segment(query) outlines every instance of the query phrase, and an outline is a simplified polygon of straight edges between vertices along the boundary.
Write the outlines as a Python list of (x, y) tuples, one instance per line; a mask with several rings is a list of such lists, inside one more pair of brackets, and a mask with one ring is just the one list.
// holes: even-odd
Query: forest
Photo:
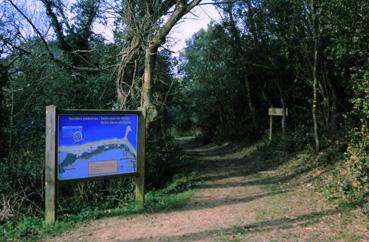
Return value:
[[(186, 157), (176, 141), (176, 137), (193, 136), (200, 145), (221, 144), (226, 141), (253, 143), (268, 139), (269, 125), (268, 107), (288, 108), (288, 116), (284, 115), (285, 127), (280, 128), (281, 122), (279, 118), (274, 119), (273, 139), (269, 144), (271, 156), (275, 156), (280, 152), (291, 154), (304, 150), (314, 165), (326, 167), (332, 172), (332, 180), (324, 182), (323, 189), (329, 198), (341, 204), (361, 209), (365, 214), (369, 215), (369, 31), (369, 2), (365, 0), (223, 0), (205, 1), (197, 0), (31, 0), (0, 0), (0, 228), (0, 238), (27, 238), (54, 229), (42, 225), (44, 213), (45, 115), (45, 106), (52, 105), (67, 109), (142, 110), (146, 118), (146, 189), (153, 192), (159, 191), (178, 178), (180, 173), (187, 174)], [(73, 216), (74, 222), (102, 216), (99, 211), (130, 206), (134, 198), (134, 186), (131, 178), (65, 185), (61, 188), (58, 209), (61, 217), (66, 220)], [(166, 46), (172, 28), (180, 21), (184, 21), (194, 8), (209, 4), (214, 5), (221, 17), (186, 40), (186, 48), (177, 56)], [(110, 25), (115, 26), (111, 36), (104, 35), (101, 30)], [(177, 189), (187, 189), (193, 185), (185, 181)]]

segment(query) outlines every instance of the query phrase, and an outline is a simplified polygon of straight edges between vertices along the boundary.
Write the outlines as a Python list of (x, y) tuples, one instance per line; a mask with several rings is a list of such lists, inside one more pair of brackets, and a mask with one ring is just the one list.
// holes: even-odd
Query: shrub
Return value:
[(367, 126), (363, 125), (360, 130), (355, 128), (352, 132), (352, 142), (348, 145), (346, 153), (347, 157), (341, 168), (336, 175), (334, 180), (336, 185), (331, 185), (331, 191), (332, 197), (338, 198), (340, 203), (351, 206), (354, 205), (364, 206), (367, 201), (368, 203), (369, 193), (369, 132)]

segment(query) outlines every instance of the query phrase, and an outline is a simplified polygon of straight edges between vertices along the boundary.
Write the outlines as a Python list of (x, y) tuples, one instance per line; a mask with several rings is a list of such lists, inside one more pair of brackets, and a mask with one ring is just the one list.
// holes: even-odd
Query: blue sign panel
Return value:
[(137, 171), (137, 151), (138, 129), (138, 114), (132, 114), (58, 114), (57, 159), (57, 177), (59, 181), (79, 179), (103, 176), (134, 173)]

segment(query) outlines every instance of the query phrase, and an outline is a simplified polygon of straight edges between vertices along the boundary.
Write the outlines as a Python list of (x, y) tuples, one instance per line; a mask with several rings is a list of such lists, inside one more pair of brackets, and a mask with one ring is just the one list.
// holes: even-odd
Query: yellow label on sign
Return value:
[(88, 165), (88, 174), (91, 175), (99, 175), (117, 173), (118, 171), (118, 164), (117, 160), (107, 160), (103, 161), (90, 161)]

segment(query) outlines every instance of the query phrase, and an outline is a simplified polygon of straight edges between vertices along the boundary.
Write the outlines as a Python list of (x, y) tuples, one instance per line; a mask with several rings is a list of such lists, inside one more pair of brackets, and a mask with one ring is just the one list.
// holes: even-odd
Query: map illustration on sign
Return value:
[(138, 115), (134, 114), (86, 114), (82, 115), (74, 114), (58, 114), (58, 125), (57, 158), (58, 180), (69, 180), (111, 175), (135, 173), (137, 170), (137, 149)]

